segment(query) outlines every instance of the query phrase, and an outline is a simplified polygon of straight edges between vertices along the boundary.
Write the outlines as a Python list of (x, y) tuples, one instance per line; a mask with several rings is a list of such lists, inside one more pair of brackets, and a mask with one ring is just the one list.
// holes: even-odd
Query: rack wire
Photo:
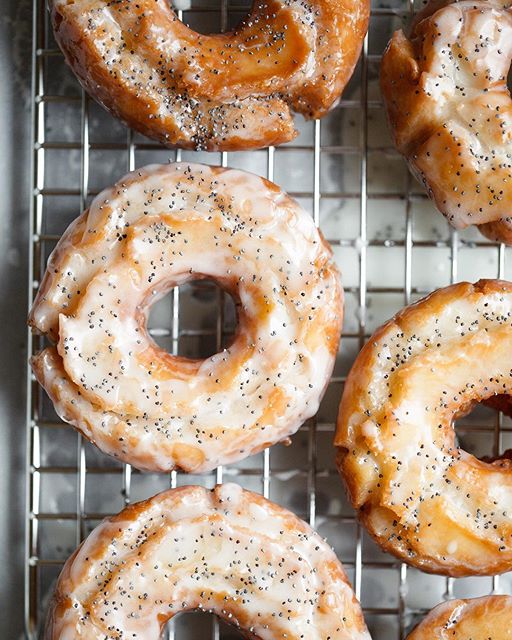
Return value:
[[(47, 601), (64, 560), (103, 517), (169, 486), (196, 483), (208, 486), (231, 479), (297, 512), (330, 541), (347, 569), (373, 635), (383, 640), (400, 639), (427, 609), (446, 598), (512, 590), (511, 577), (452, 580), (423, 574), (382, 553), (358, 526), (334, 467), (332, 441), (337, 406), (350, 364), (372, 331), (399, 308), (435, 288), (458, 280), (512, 276), (509, 249), (481, 238), (473, 229), (458, 235), (437, 214), (392, 147), (384, 122), (377, 81), (380, 54), (391, 33), (414, 13), (413, 0), (380, 0), (372, 9), (371, 25), (357, 70), (338, 107), (325, 120), (300, 124), (301, 134), (293, 144), (257, 152), (212, 154), (169, 151), (122, 127), (89, 100), (65, 65), (51, 34), (44, 0), (34, 0), (33, 55), (33, 146), (29, 305), (40, 282), (48, 255), (67, 225), (102, 187), (110, 185), (125, 172), (149, 162), (188, 159), (249, 169), (279, 183), (310, 210), (314, 219), (332, 245), (344, 277), (346, 300), (344, 332), (334, 374), (317, 417), (305, 423), (288, 448), (277, 446), (247, 460), (202, 476), (142, 474), (105, 457), (59, 420), (27, 367), (27, 521), (25, 613), (27, 637), (32, 640), (40, 636)], [(207, 283), (193, 283), (172, 291), (151, 316), (150, 331), (156, 341), (174, 354), (196, 357), (219, 350), (233, 333), (233, 312), (224, 294)], [(478, 455), (497, 455), (512, 445), (511, 422), (482, 408), (457, 425), (461, 444)], [(226, 0), (200, 0), (178, 17), (203, 29), (224, 30), (246, 12), (247, 5)], [(239, 637), (236, 631), (203, 614), (187, 614), (168, 626), (167, 637), (177, 640), (202, 637), (216, 640)], [(42, 348), (43, 338), (28, 336), (31, 354)]]

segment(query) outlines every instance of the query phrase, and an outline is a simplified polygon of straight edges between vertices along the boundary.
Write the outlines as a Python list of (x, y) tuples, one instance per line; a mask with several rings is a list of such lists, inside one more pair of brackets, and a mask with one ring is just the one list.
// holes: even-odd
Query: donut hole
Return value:
[(499, 419), (498, 410), (505, 409), (510, 399), (505, 396), (498, 396), (475, 404), (470, 410), (459, 415), (454, 422), (456, 446), (484, 462), (489, 462), (510, 457), (508, 452), (500, 450), (501, 445), (497, 423)]
[(182, 11), (182, 22), (192, 29), (197, 33), (204, 35), (210, 35), (230, 31), (239, 25), (241, 21), (249, 15), (252, 5), (252, 0), (241, 0), (237, 2), (236, 9), (229, 8), (229, 4), (223, 5), (221, 0), (218, 0), (216, 7), (214, 2), (209, 7), (208, 11), (204, 11), (204, 4), (198, 0), (168, 0), (168, 3), (175, 12)]
[(148, 314), (147, 328), (150, 336), (159, 347), (171, 354), (191, 359), (205, 359), (219, 352), (231, 343), (236, 332), (237, 318), (237, 310), (236, 303), (232, 296), (211, 279), (193, 279), (179, 286), (166, 291), (149, 307)]
[[(179, 613), (166, 627), (170, 629), (174, 627), (176, 637), (185, 640), (210, 640), (210, 638), (215, 637), (212, 633), (216, 619), (219, 629), (219, 637), (223, 640), (236, 640), (248, 637), (243, 634), (234, 626), (228, 624), (211, 613), (197, 610), (187, 612)], [(165, 634), (161, 637), (167, 637)]]

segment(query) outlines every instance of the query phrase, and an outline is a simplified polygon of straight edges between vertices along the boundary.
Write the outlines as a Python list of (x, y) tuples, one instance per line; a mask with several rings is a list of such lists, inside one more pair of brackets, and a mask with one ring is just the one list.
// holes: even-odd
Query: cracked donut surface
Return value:
[(369, 0), (256, 0), (250, 15), (231, 33), (207, 35), (196, 33), (180, 21), (166, 0), (50, 0), (50, 6), (55, 36), (69, 64), (89, 94), (132, 128), (169, 146), (214, 150), (233, 150), (257, 148), (283, 143), (296, 137), (291, 109), (309, 118), (321, 117), (335, 104), (352, 73), (360, 52), (369, 19)]
[(475, 284), (461, 283), (437, 291), (401, 312), (375, 332), (358, 356), (348, 377), (340, 406), (335, 443), (338, 449), (338, 465), (360, 519), (382, 548), (424, 571), (456, 576), (497, 574), (512, 569), (512, 461), (506, 453), (493, 461), (482, 461), (457, 447), (453, 423), (456, 418), (469, 412), (476, 403), (511, 395), (512, 386), (512, 283), (496, 280), (484, 280)]
[[(332, 253), (307, 212), (271, 182), (247, 172), (184, 163), (148, 166), (125, 176), (116, 185), (102, 192), (65, 233), (52, 254), (29, 320), (35, 330), (49, 336), (56, 344), (32, 358), (34, 373), (49, 394), (59, 415), (109, 454), (142, 469), (165, 471), (175, 468), (201, 472), (245, 457), (290, 436), (316, 411), (334, 365), (342, 322), (342, 289)], [(234, 297), (238, 319), (237, 333), (229, 347), (203, 361), (174, 356), (157, 346), (146, 330), (149, 306), (176, 285), (197, 278), (211, 278)]]
[(170, 490), (146, 501), (128, 507), (119, 514), (106, 520), (95, 529), (67, 562), (59, 578), (47, 620), (45, 640), (61, 640), (79, 637), (85, 640), (158, 640), (166, 622), (181, 611), (198, 610), (214, 613), (240, 629), (246, 637), (268, 640), (370, 640), (360, 608), (341, 564), (328, 544), (304, 522), (288, 511), (257, 495), (232, 484), (223, 484), (210, 491), (196, 485)]
[(381, 68), (381, 85), (391, 130), (397, 147), (406, 158), (413, 172), (424, 185), (440, 211), (454, 227), (460, 229), (477, 224), (482, 233), (492, 239), (512, 244), (510, 201), (512, 197), (512, 102), (507, 85), (507, 78), (512, 60), (512, 11), (509, 3), (494, 1), (465, 1), (450, 3), (434, 0), (420, 13), (408, 38), (401, 29), (395, 33), (383, 57)]
[(459, 600), (450, 600), (435, 607), (413, 631), (407, 636), (407, 640), (430, 640), (434, 639), (447, 640), (512, 640), (512, 597), (503, 595), (495, 595), (471, 599)]

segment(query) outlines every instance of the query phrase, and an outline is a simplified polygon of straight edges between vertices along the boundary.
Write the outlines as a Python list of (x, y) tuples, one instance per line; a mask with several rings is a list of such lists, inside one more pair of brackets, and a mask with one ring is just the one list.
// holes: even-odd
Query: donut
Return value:
[(340, 406), (335, 440), (338, 467), (345, 481), (351, 501), (364, 525), (382, 548), (406, 562), (427, 572), (453, 576), (493, 575), (512, 569), (512, 461), (507, 453), (496, 459), (480, 460), (457, 447), (453, 421), (469, 412), (479, 402), (512, 394), (512, 283), (498, 280), (481, 280), (475, 284), (459, 283), (439, 290), (403, 310), (375, 332), (358, 356), (348, 376)]
[(430, 640), (434, 638), (456, 640), (512, 640), (512, 628), (510, 623), (512, 619), (512, 597), (503, 595), (496, 595), (464, 600), (452, 600), (441, 604), (434, 608), (416, 628), (407, 636), (407, 640)]
[[(105, 452), (142, 470), (167, 471), (174, 469), (201, 472), (248, 456), (290, 436), (316, 411), (331, 374), (338, 346), (343, 312), (341, 281), (330, 250), (308, 213), (270, 181), (242, 171), (191, 164), (151, 165), (124, 176), (116, 185), (103, 191), (63, 235), (52, 255), (28, 320), (34, 329), (56, 342), (32, 358), (33, 372), (54, 403), (57, 413)], [(146, 323), (150, 306), (173, 287), (198, 278), (209, 278), (234, 297), (239, 327), (229, 347), (202, 361), (172, 355), (157, 346), (147, 332)]]
[(493, 240), (512, 244), (510, 201), (512, 197), (512, 101), (507, 86), (507, 77), (512, 59), (512, 11), (509, 3), (496, 0), (465, 1), (449, 3), (436, 1), (430, 3), (413, 24), (409, 38), (400, 30), (395, 32), (384, 54), (381, 67), (381, 84), (385, 107), (396, 147), (405, 156), (412, 171), (424, 186), (440, 211), (457, 230), (476, 224), (482, 233)]
[(63, 640), (67, 638), (99, 638), (103, 640), (138, 639), (157, 640), (168, 620), (183, 611), (198, 610), (214, 613), (241, 630), (248, 638), (300, 640), (370, 640), (360, 607), (341, 564), (328, 544), (304, 522), (288, 511), (265, 499), (234, 484), (223, 484), (210, 491), (198, 486), (188, 486), (169, 490), (150, 499), (127, 507), (119, 514), (103, 521), (68, 560), (59, 577), (47, 619), (45, 640)]
[(251, 14), (234, 30), (225, 34), (203, 35), (195, 32), (180, 21), (167, 0), (49, 0), (55, 37), (68, 63), (88, 93), (113, 114), (134, 129), (166, 145), (187, 148), (229, 151), (264, 147), (290, 141), (296, 136), (291, 109), (309, 118), (322, 117), (337, 102), (355, 67), (369, 22), (369, 0), (255, 0)]

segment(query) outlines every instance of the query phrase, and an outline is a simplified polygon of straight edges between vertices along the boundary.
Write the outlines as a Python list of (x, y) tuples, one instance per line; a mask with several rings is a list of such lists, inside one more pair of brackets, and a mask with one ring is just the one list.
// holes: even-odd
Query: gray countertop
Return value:
[(0, 345), (0, 514), (0, 564), (2, 571), (0, 586), (2, 637), (15, 639), (23, 637), (23, 560), (24, 538), (23, 516), (25, 505), (24, 477), (25, 451), (25, 380), (27, 284), (27, 258), (29, 219), (30, 145), (30, 72), (32, 9), (30, 0), (2, 0), (0, 8), (0, 76), (4, 79), (0, 92), (0, 191), (2, 195), (0, 203), (1, 224), (0, 243), (0, 314), (3, 326), (3, 335)]

